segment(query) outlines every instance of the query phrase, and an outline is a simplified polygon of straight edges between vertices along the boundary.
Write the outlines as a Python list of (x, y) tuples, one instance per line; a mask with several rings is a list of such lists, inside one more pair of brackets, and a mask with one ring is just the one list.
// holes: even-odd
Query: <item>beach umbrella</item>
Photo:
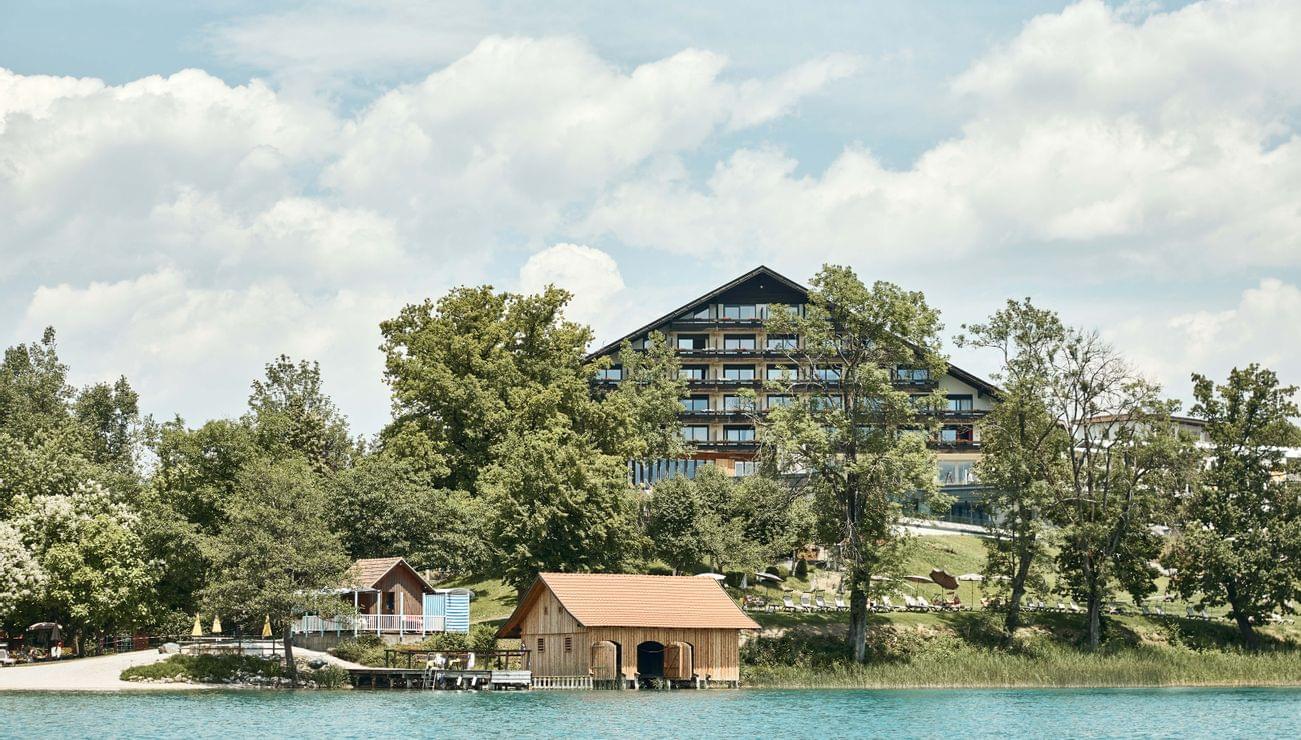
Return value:
[(220, 634), (222, 631), (222, 626), (218, 617), (220, 616), (214, 615), (214, 619), (212, 625), (211, 632), (214, 634)]
[[(930, 578), (926, 576), (914, 575), (903, 576), (903, 580), (907, 581), (914, 584), (922, 583), (923, 584), (934, 584), (934, 581)], [(916, 585), (913, 586), (914, 593), (916, 593)]]
[(199, 614), (196, 613), (194, 623), (191, 632), (191, 637), (201, 637), (203, 633), (202, 627)]
[(261, 634), (262, 638), (268, 638), (272, 637), (272, 631), (271, 624), (269, 620), (269, 614), (268, 614), (264, 623)]
[(716, 573), (710, 572), (696, 574), (696, 577), (704, 577), (711, 578), (717, 581), (724, 581), (727, 577), (723, 574)]
[(758, 581), (762, 581), (780, 583), (782, 579), (775, 575), (769, 573), (759, 572), (755, 572), (754, 575)]
[(974, 605), (974, 595), (975, 583), (982, 582), (984, 581), (984, 575), (977, 573), (960, 574), (957, 578), (958, 581), (969, 582), (971, 585), (971, 596), (972, 602)]

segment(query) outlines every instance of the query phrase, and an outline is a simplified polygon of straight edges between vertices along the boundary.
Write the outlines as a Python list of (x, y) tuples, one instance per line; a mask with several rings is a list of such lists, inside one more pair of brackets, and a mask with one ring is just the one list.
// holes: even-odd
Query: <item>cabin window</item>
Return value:
[(396, 595), (392, 592), (384, 593), (384, 608), (387, 613), (395, 613), (395, 603)]
[(564, 652), (568, 653), (572, 653), (572, 637), (566, 636), (564, 639)]
[(539, 637), (537, 640), (537, 652), (540, 654), (545, 652), (545, 638)]

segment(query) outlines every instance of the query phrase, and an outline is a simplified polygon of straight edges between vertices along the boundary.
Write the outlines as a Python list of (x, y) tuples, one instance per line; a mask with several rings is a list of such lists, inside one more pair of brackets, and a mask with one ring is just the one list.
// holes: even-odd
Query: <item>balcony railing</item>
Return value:
[(445, 617), (441, 615), (360, 614), (326, 618), (315, 615), (305, 615), (295, 620), (293, 630), (297, 633), (327, 633), (332, 632), (418, 634), (445, 631)]

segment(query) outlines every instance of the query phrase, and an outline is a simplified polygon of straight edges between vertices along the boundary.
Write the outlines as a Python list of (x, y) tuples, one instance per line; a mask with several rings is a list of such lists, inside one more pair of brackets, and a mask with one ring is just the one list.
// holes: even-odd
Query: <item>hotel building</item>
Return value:
[[(751, 415), (737, 391), (748, 388), (757, 393), (760, 412), (787, 400), (765, 390), (765, 379), (781, 379), (788, 369), (784, 350), (800, 338), (767, 333), (765, 325), (769, 305), (785, 305), (799, 310), (808, 300), (808, 289), (766, 267), (760, 266), (664, 315), (595, 351), (590, 358), (609, 356), (617, 363), (621, 345), (626, 339), (635, 348), (643, 347), (651, 332), (661, 332), (677, 350), (688, 389), (680, 416), (682, 433), (691, 448), (688, 459), (659, 461), (649, 469), (632, 462), (632, 478), (642, 484), (676, 474), (692, 476), (700, 464), (714, 464), (732, 476), (753, 474), (758, 443)], [(953, 519), (981, 519), (973, 500), (977, 484), (972, 469), (980, 454), (979, 430), (974, 423), (991, 408), (998, 391), (993, 384), (950, 364), (944, 377), (930, 378), (923, 369), (897, 368), (896, 385), (924, 394), (938, 389), (949, 399), (938, 434), (929, 441), (938, 458), (937, 477), (947, 491), (957, 496)], [(603, 372), (597, 381), (613, 384), (621, 380), (621, 368), (616, 364)]]

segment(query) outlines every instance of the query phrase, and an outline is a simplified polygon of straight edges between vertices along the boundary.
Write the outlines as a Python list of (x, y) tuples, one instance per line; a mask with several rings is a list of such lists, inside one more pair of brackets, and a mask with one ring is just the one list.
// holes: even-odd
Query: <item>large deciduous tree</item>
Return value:
[(257, 444), (264, 453), (276, 458), (297, 455), (306, 459), (317, 472), (339, 471), (348, 464), (355, 450), (355, 445), (350, 437), (346, 420), (323, 389), (319, 363), (304, 360), (295, 364), (289, 357), (282, 355), (265, 367), (265, 378), (253, 381), (248, 402), (251, 426)]
[(267, 617), (281, 626), (290, 679), (297, 679), (292, 651), (291, 622), (296, 613), (312, 611), (327, 614), (340, 603), (333, 590), (343, 584), (350, 562), (337, 535), (331, 529), (325, 513), (329, 502), (307, 460), (292, 459), (274, 462), (261, 460), (249, 464), (239, 475), (235, 495), (225, 503), (225, 525), (205, 542), (204, 553), (210, 565), (201, 600), (209, 610), (234, 618), (237, 623), (253, 627)]
[(657, 460), (681, 458), (686, 450), (682, 436), (679, 415), (682, 409), (681, 400), (687, 393), (687, 384), (680, 374), (681, 365), (676, 352), (662, 333), (654, 332), (648, 337), (644, 350), (634, 349), (628, 341), (623, 344), (619, 356), (622, 372), (619, 384), (606, 400), (605, 407), (609, 412), (627, 420), (626, 453), (630, 459), (649, 465)]
[(1218, 385), (1203, 375), (1193, 375), (1195, 404), (1192, 413), (1206, 420), (1206, 462), (1202, 478), (1181, 504), (1179, 537), (1167, 560), (1174, 572), (1173, 584), (1186, 599), (1199, 595), (1204, 605), (1229, 604), (1245, 645), (1256, 648), (1258, 639), (1252, 624), (1261, 622), (1276, 609), (1290, 609), (1289, 603), (1301, 597), (1301, 489), (1288, 478), (1283, 447), (1297, 445), (1301, 435), (1292, 420), (1301, 414), (1295, 401), (1296, 386), (1281, 386), (1275, 373), (1255, 364), (1231, 371), (1226, 382)]
[(988, 509), (998, 515), (993, 538), (987, 540), (986, 574), (992, 584), (1008, 583), (1008, 599), (1004, 627), (1010, 637), (1020, 625), (1021, 603), (1035, 567), (1044, 556), (1047, 517), (1067, 481), (1070, 436), (1049, 407), (1051, 392), (1056, 386), (1056, 362), (1066, 340), (1066, 330), (1055, 313), (1036, 307), (1029, 301), (1009, 301), (985, 323), (966, 326), (956, 344), (997, 351), (1002, 366), (992, 377), (1002, 385), (997, 404), (980, 422), (982, 457), (976, 467), (985, 490), (981, 498)]
[(1048, 408), (1071, 441), (1066, 450), (1067, 477), (1052, 510), (1052, 520), (1061, 529), (1060, 587), (1086, 603), (1089, 646), (1097, 647), (1101, 640), (1101, 611), (1114, 586), (1120, 585), (1138, 600), (1155, 589), (1155, 572), (1149, 563), (1160, 555), (1160, 540), (1152, 535), (1149, 527), (1169, 521), (1177, 495), (1188, 487), (1196, 471), (1192, 441), (1180, 434), (1170, 418), (1178, 404), (1161, 399), (1159, 387), (1143, 379), (1111, 346), (1094, 333), (1071, 329), (1057, 356)]
[(881, 281), (867, 288), (849, 267), (824, 266), (811, 282), (809, 301), (803, 312), (775, 306), (765, 324), (769, 333), (798, 336), (800, 341), (785, 350), (787, 362), (796, 370), (784, 380), (769, 382), (769, 390), (788, 395), (791, 401), (758, 418), (765, 469), (771, 474), (795, 472), (808, 477), (825, 527), (842, 546), (850, 595), (850, 639), (855, 660), (865, 661), (870, 578), (898, 564), (896, 523), (904, 497), (930, 497), (937, 492), (936, 463), (926, 444), (935, 422), (931, 411), (942, 407), (943, 397), (935, 393), (932, 381), (944, 375), (947, 363), (939, 351), (940, 314), (926, 303), (924, 296)]
[(497, 510), (494, 528), (498, 575), (522, 593), (541, 571), (590, 572), (624, 572), (634, 565), (644, 549), (627, 476), (626, 459), (601, 453), (578, 434), (561, 426), (508, 437), (494, 457), (498, 461), (483, 474), (480, 486)]

